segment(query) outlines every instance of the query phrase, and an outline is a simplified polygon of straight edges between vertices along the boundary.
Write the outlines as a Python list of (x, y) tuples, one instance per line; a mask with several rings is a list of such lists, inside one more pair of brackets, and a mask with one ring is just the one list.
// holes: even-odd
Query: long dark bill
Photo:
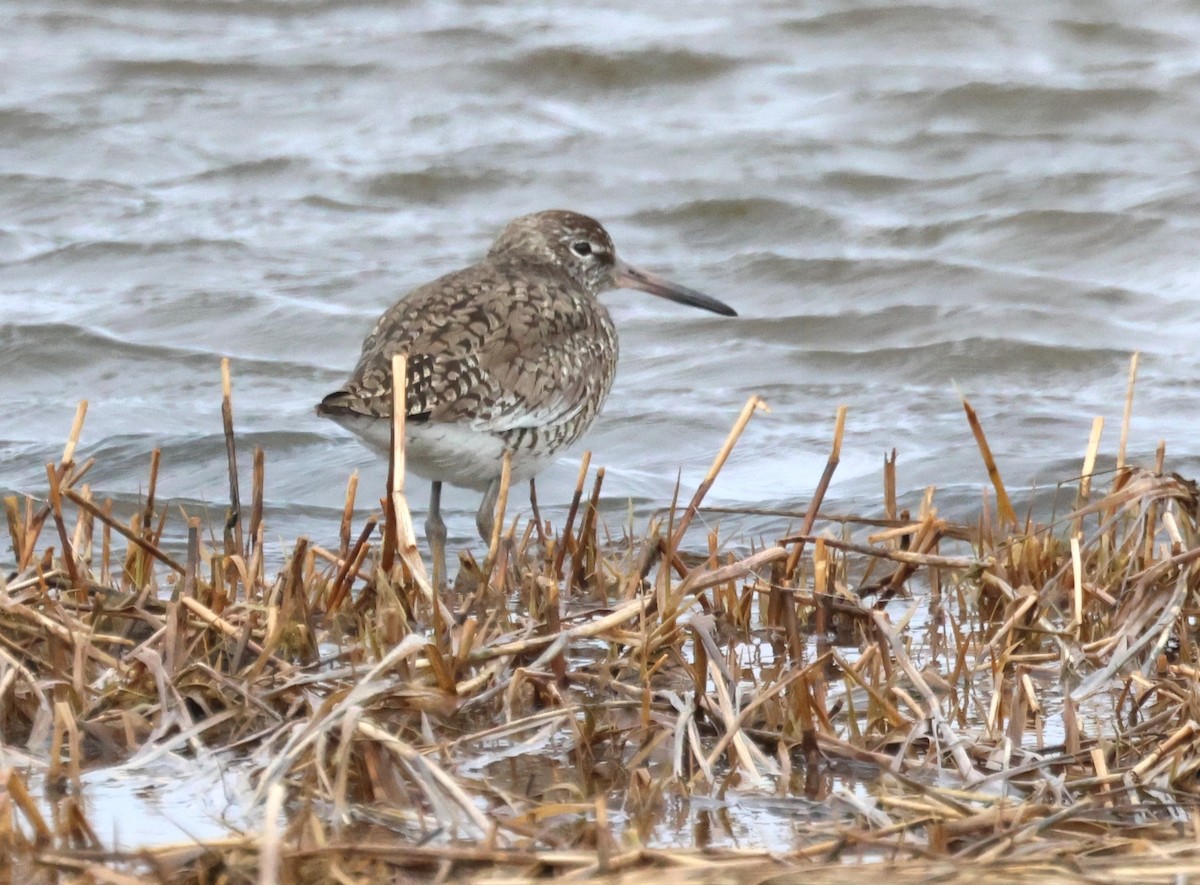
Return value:
[(661, 277), (617, 259), (613, 272), (613, 279), (616, 287), (636, 289), (686, 305), (702, 309), (725, 316), (737, 316), (736, 311), (725, 303), (692, 289), (671, 282)]

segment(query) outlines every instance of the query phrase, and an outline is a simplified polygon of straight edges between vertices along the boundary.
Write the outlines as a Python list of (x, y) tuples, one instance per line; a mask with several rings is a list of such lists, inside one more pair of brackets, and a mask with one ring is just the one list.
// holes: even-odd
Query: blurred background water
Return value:
[[(678, 474), (691, 492), (749, 394), (763, 394), (773, 411), (754, 419), (709, 497), (713, 503), (797, 507), (805, 503), (825, 462), (836, 406), (850, 406), (842, 463), (828, 497), (834, 509), (879, 512), (881, 458), (898, 448), (900, 487), (909, 500), (936, 483), (942, 508), (968, 507), (987, 480), (958, 399), (971, 397), (1010, 487), (1050, 484), (1078, 473), (1093, 415), (1108, 417), (1104, 451), (1114, 453), (1130, 351), (1143, 351), (1130, 450), (1143, 463), (1166, 438), (1169, 466), (1194, 477), (1200, 464), (1193, 414), (1200, 400), (1196, 242), (1200, 216), (1200, 9), (1186, 2), (769, 2), (708, 3), (354, 2), (347, 0), (24, 0), (0, 6), (0, 490), (43, 494), (46, 461), (57, 460), (78, 399), (91, 402), (81, 452), (99, 459), (90, 479), (97, 493), (131, 501), (145, 484), (151, 448), (163, 447), (162, 492), (222, 511), (226, 472), (220, 422), (219, 357), (231, 356), (243, 468), (255, 444), (267, 450), (268, 533), (284, 545), (300, 534), (331, 541), (349, 472), (362, 470), (362, 504), (382, 494), (386, 466), (311, 408), (349, 373), (373, 318), (408, 289), (480, 257), (507, 218), (547, 207), (573, 208), (603, 220), (625, 257), (736, 305), (743, 317), (729, 321), (623, 291), (606, 298), (622, 335), (622, 368), (604, 414), (584, 443), (607, 470), (607, 505), (618, 526), (631, 501), (638, 519), (669, 498)], [(578, 469), (578, 451), (542, 478), (538, 497), (558, 523)], [(474, 495), (450, 492), (444, 507), (455, 540), (473, 538)], [(725, 534), (771, 537), (785, 519), (726, 521)]]

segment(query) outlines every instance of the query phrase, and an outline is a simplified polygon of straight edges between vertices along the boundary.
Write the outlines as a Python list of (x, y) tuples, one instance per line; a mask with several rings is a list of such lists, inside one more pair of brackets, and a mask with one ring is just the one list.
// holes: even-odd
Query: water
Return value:
[[(836, 405), (850, 406), (842, 463), (828, 497), (838, 510), (878, 510), (882, 454), (898, 448), (902, 493), (937, 483), (944, 507), (976, 500), (986, 477), (959, 404), (959, 390), (972, 398), (1010, 487), (1054, 482), (1078, 471), (1093, 415), (1108, 417), (1104, 451), (1114, 453), (1130, 351), (1143, 351), (1130, 452), (1144, 462), (1164, 437), (1171, 467), (1196, 475), (1200, 444), (1190, 425), (1200, 398), (1195, 246), (1200, 219), (1200, 16), (1190, 3), (1047, 2), (910, 4), (745, 2), (734, 4), (353, 3), (340, 0), (25, 0), (0, 7), (0, 489), (41, 493), (46, 461), (57, 459), (78, 399), (91, 401), (81, 452), (100, 459), (90, 479), (99, 494), (132, 497), (144, 485), (151, 447), (164, 447), (161, 492), (222, 510), (225, 470), (219, 418), (219, 357), (233, 358), (236, 418), (245, 463), (254, 444), (267, 449), (268, 533), (285, 545), (299, 533), (330, 542), (348, 473), (362, 470), (364, 502), (382, 493), (384, 465), (311, 407), (344, 379), (374, 318), (404, 291), (478, 257), (507, 218), (540, 208), (570, 207), (603, 219), (625, 257), (730, 302), (743, 314), (732, 322), (627, 292), (607, 297), (623, 339), (618, 384), (586, 444), (606, 468), (610, 512), (618, 525), (631, 497), (638, 520), (667, 498), (680, 471), (687, 493), (699, 480), (747, 396), (762, 393), (773, 412), (755, 418), (709, 497), (715, 503), (795, 507), (807, 500), (825, 460)], [(578, 452), (544, 476), (539, 494), (553, 518), (570, 496)], [(455, 540), (470, 540), (477, 498), (459, 492), (443, 504)], [(785, 523), (729, 521), (730, 533), (780, 531)]]

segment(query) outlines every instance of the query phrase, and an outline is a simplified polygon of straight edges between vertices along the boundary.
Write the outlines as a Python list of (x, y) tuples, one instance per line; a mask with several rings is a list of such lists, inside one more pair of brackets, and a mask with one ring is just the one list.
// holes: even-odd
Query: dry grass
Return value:
[[(1094, 432), (1068, 514), (1046, 523), (1016, 515), (975, 413), (963, 402), (995, 491), (969, 526), (940, 518), (931, 488), (915, 514), (897, 511), (894, 457), (887, 462), (879, 518), (830, 517), (818, 509), (837, 465), (844, 414), (839, 411), (829, 465), (794, 534), (738, 554), (688, 528), (758, 401), (751, 399), (691, 503), (652, 521), (643, 538), (610, 542), (596, 514), (603, 473), (584, 468), (565, 526), (504, 518), (482, 565), (465, 555), (452, 591), (424, 576), (401, 484), (394, 482), (380, 515), (354, 525), (355, 479), (350, 480), (344, 518), (326, 547), (302, 538), (273, 577), (263, 563), (263, 453), (255, 452), (249, 515), (241, 504), (228, 373), (224, 401), (231, 483), (229, 511), (219, 539), (207, 540), (199, 519), (186, 518), (187, 550), (173, 557), (162, 540), (172, 513), (158, 498), (156, 452), (142, 507), (120, 514), (84, 483), (91, 462), (74, 460), (83, 407), (60, 464), (48, 465), (46, 497), (4, 500), (15, 571), (0, 587), (0, 869), (9, 881), (208, 882), (524, 881), (545, 875), (667, 882), (810, 883), (886, 874), (900, 881), (990, 876), (999, 881), (1163, 880), (1200, 873), (1197, 791), (1200, 751), (1195, 616), (1200, 573), (1196, 485), (1162, 469), (1124, 464), (1125, 438), (1105, 490), (1093, 474), (1100, 434)], [(166, 758), (219, 760), (249, 773), (252, 831), (184, 844), (119, 848), (88, 821), (85, 772), (106, 766), (146, 767)], [(764, 814), (751, 800), (777, 803), (769, 836), (732, 838), (739, 816)]]

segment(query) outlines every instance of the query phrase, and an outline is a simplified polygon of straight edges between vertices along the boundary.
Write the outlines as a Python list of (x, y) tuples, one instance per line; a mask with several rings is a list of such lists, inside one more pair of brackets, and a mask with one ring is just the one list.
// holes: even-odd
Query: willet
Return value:
[(594, 421), (612, 386), (618, 357), (617, 335), (610, 314), (596, 296), (613, 288), (633, 288), (728, 317), (736, 311), (720, 301), (625, 263), (617, 257), (611, 237), (597, 221), (578, 213), (555, 210), (522, 216), (508, 223), (482, 261), (418, 287), (383, 313), (363, 345), (361, 357), (349, 381), (318, 404), (317, 411), (355, 433), (373, 450), (389, 452), (392, 399), (391, 356), (406, 353), (406, 463), (413, 472), (432, 481), (426, 532), (437, 573), (444, 578), (446, 529), (439, 510), (442, 482), (485, 492), (475, 521), (483, 539), (490, 540), (504, 452), (511, 452), (511, 481), (528, 480), (582, 436)]

